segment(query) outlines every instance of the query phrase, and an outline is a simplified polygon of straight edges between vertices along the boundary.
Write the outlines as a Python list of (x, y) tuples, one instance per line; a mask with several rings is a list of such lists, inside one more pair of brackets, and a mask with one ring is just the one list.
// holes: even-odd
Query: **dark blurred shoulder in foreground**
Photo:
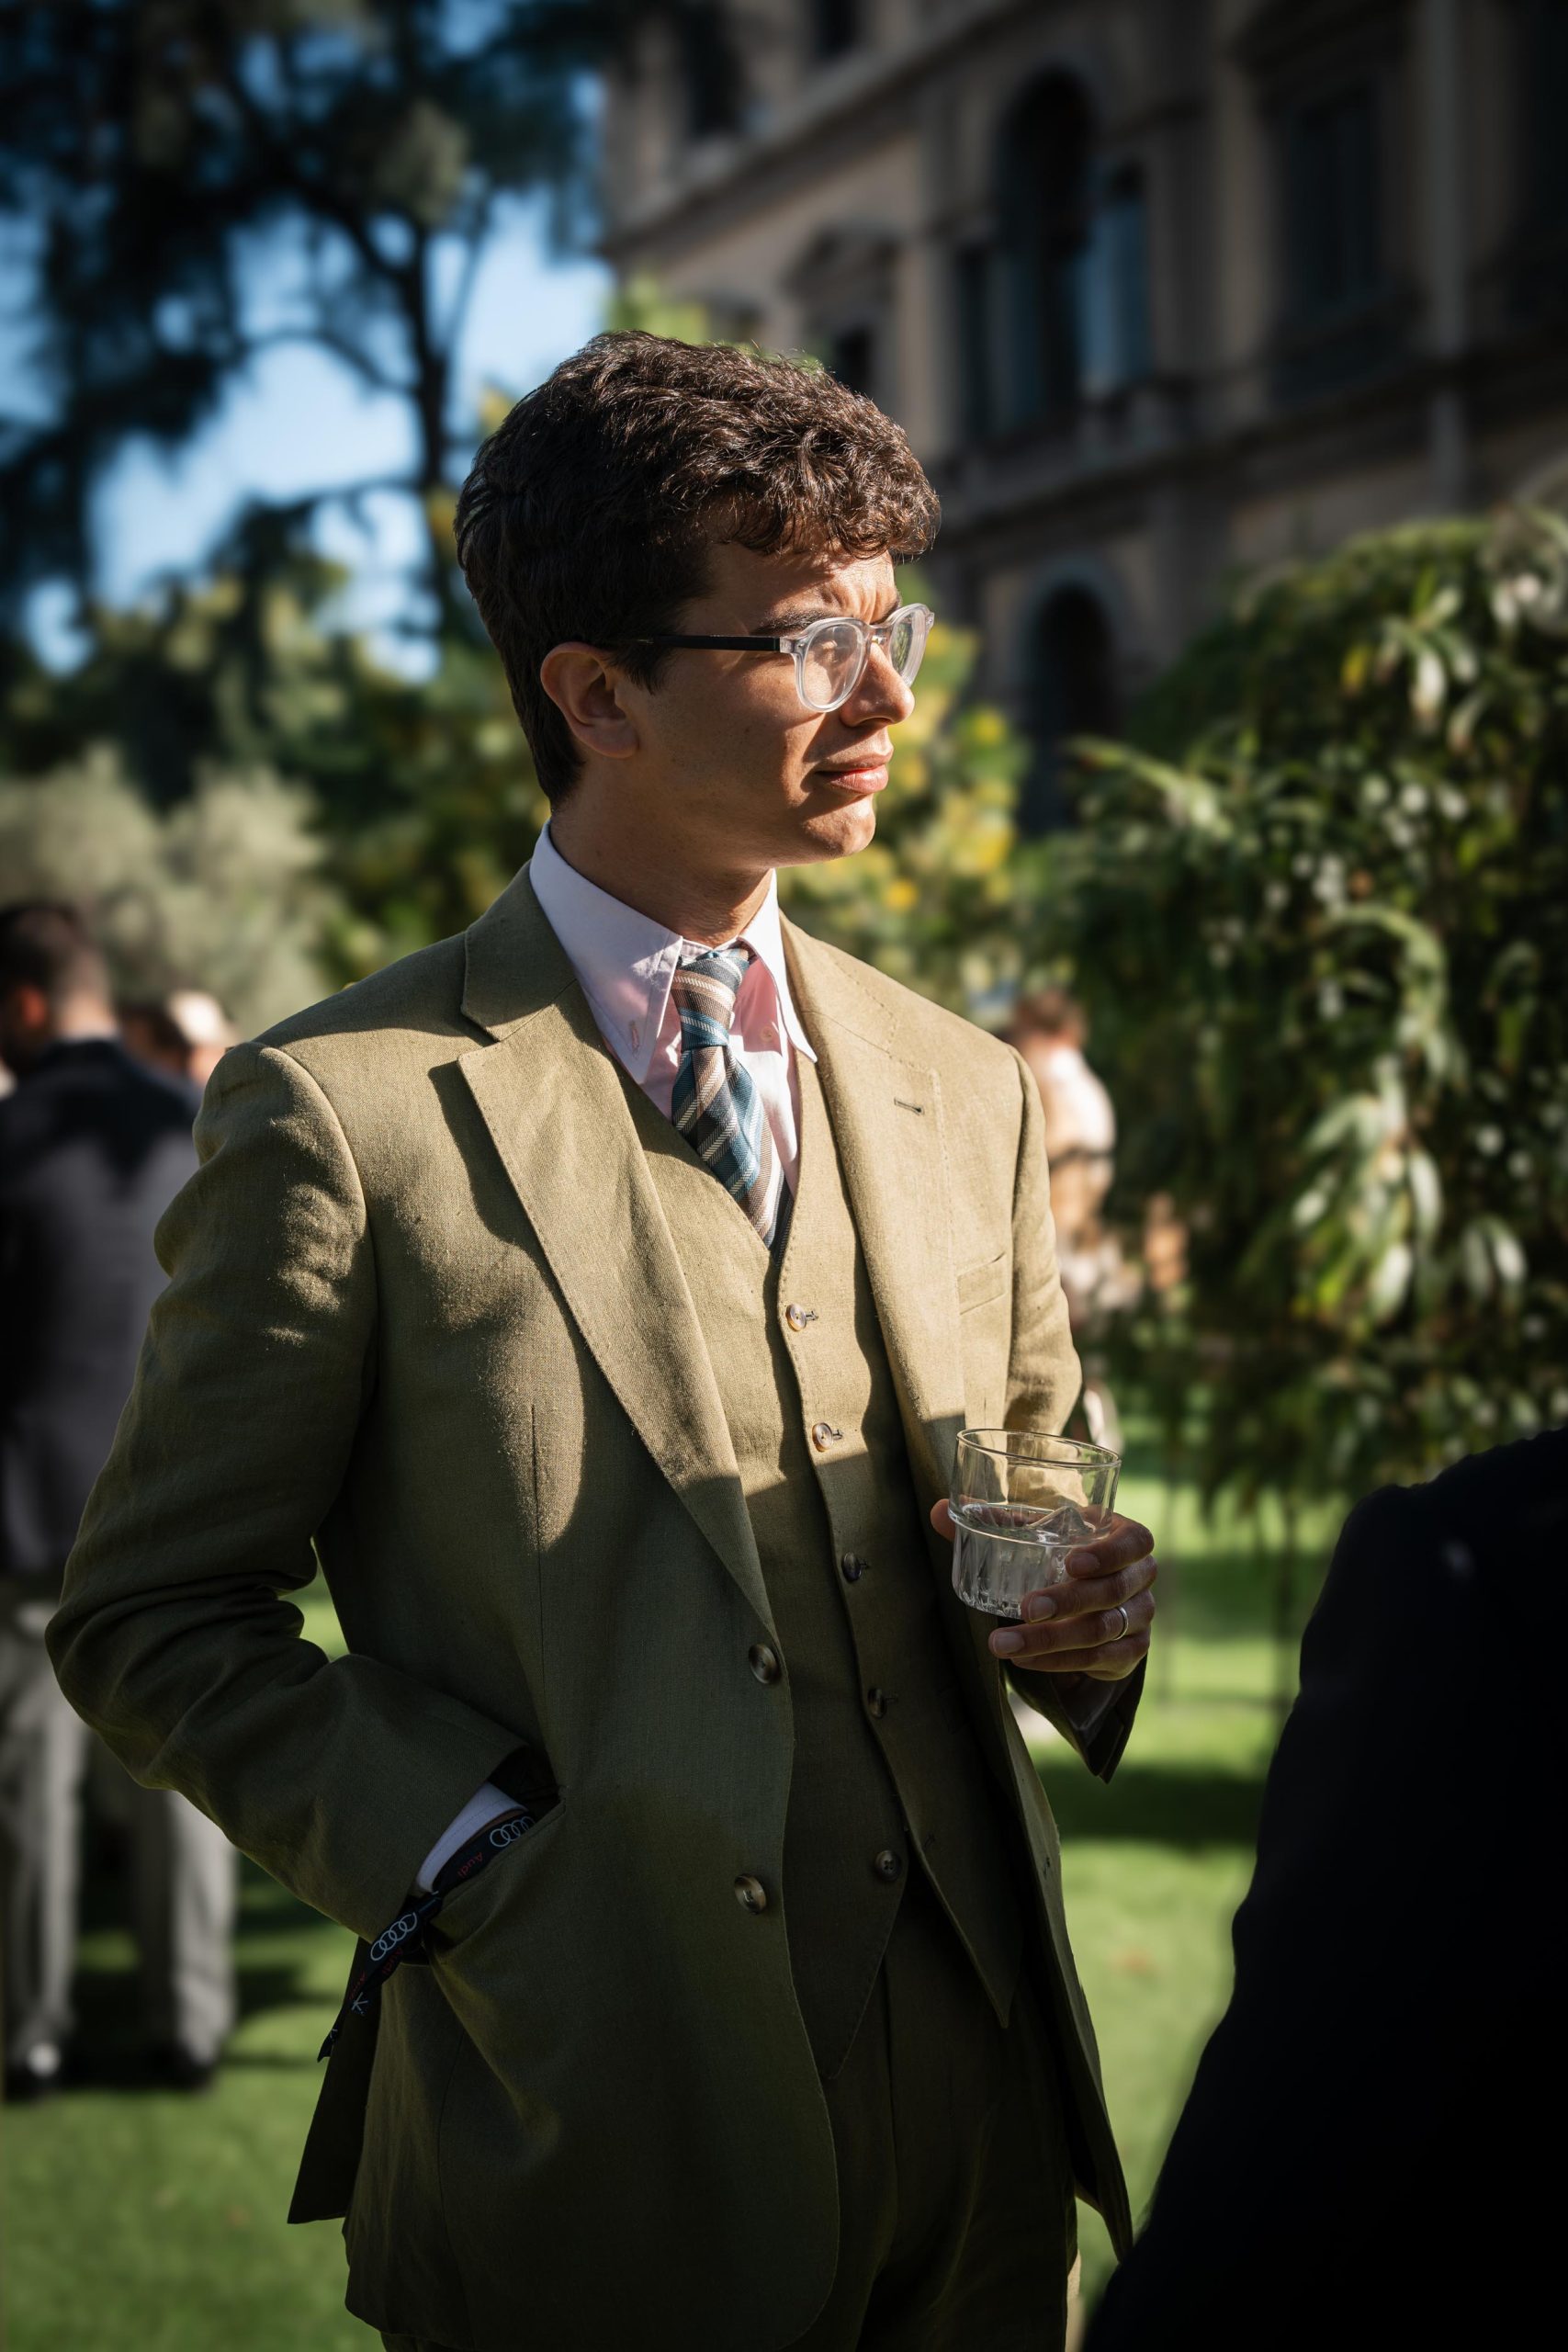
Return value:
[(1303, 1646), (1302, 1688), (1269, 1775), (1254, 1883), (1235, 1923), (1235, 1985), (1176, 2130), (1145, 2231), (1111, 2284), (1088, 2334), (1089, 2352), (1404, 2344), (1484, 2346), (1514, 2337), (1539, 2308), (1554, 2170), (1541, 2154), (1555, 2133), (1560, 2077), (1553, 2003), (1564, 1732), (1553, 1664), (1562, 1571), (1568, 1563), (1568, 1429), (1466, 1458), (1425, 1486), (1380, 1489), (1350, 1513)]

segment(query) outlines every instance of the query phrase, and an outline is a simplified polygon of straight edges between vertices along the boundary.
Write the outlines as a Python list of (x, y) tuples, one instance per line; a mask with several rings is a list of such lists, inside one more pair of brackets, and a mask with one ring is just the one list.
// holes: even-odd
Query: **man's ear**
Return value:
[(617, 676), (603, 652), (583, 642), (568, 641), (552, 647), (539, 667), (540, 684), (561, 713), (573, 736), (584, 749), (603, 758), (628, 758), (639, 748), (636, 723), (621, 702)]

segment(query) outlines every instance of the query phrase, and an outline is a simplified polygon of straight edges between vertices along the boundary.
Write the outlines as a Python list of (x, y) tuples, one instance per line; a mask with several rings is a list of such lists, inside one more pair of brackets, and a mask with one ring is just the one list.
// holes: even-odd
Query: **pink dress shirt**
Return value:
[[(669, 1117), (681, 1051), (681, 1028), (671, 984), (677, 963), (705, 949), (614, 898), (576, 871), (556, 849), (547, 824), (536, 847), (528, 872), (539, 902), (579, 978), (600, 1032), (628, 1074), (665, 1117)], [(753, 952), (737, 998), (731, 1042), (761, 1094), (786, 1182), (794, 1193), (798, 1161), (799, 1089), (791, 1048), (817, 1059), (790, 998), (778, 908), (776, 876), (770, 876), (767, 898), (738, 938)]]
[[(668, 1118), (681, 1053), (681, 1027), (670, 984), (678, 962), (705, 949), (614, 898), (576, 871), (555, 847), (547, 824), (536, 846), (528, 873), (542, 909), (575, 970), (601, 1034), (629, 1076)], [(775, 877), (771, 876), (766, 899), (738, 938), (754, 952), (739, 991), (731, 1035), (736, 1051), (759, 1090), (785, 1181), (794, 1194), (798, 1164), (799, 1091), (793, 1050), (817, 1059), (792, 1003), (783, 950)], [(446, 1861), (514, 1802), (487, 1782), (452, 1822), (421, 1865), (416, 1883), (427, 1892)]]

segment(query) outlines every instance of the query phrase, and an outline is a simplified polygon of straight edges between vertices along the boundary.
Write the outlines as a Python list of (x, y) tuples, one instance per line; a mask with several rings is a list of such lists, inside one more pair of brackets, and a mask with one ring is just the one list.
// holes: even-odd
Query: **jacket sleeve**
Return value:
[(331, 1659), (301, 1635), (301, 1612), (284, 1598), (314, 1577), (313, 1537), (336, 1500), (376, 1370), (377, 1285), (366, 1204), (346, 1138), (322, 1090), (287, 1051), (246, 1045), (224, 1057), (196, 1127), (200, 1166), (160, 1222), (156, 1248), (169, 1282), (152, 1312), (130, 1399), (85, 1511), (47, 1641), (64, 1694), (142, 1784), (178, 1789), (290, 1891), (361, 1936), (374, 1936), (399, 1909), (423, 1854), (518, 1739), (459, 1701), (365, 1654)]
[[(1034, 1076), (1016, 1049), (1013, 1056), (1022, 1093), (1022, 1112), (1013, 1203), (1013, 1299), (1012, 1337), (1004, 1426), (1059, 1432), (1077, 1402), (1082, 1384), (1057, 1263), (1042, 1104)], [(1109, 1781), (1124, 1749), (1144, 1687), (1146, 1660), (1122, 1682), (1095, 1681), (1086, 1677), (1061, 1678), (1007, 1668), (1012, 1690), (1052, 1724), (1097, 1777)]]

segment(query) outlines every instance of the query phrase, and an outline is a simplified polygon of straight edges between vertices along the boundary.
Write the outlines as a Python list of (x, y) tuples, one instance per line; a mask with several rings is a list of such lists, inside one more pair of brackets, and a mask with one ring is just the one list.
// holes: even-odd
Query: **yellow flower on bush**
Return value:
[(890, 912), (902, 913), (911, 910), (919, 902), (919, 890), (914, 881), (907, 876), (897, 876), (887, 884), (883, 892), (883, 904)]

